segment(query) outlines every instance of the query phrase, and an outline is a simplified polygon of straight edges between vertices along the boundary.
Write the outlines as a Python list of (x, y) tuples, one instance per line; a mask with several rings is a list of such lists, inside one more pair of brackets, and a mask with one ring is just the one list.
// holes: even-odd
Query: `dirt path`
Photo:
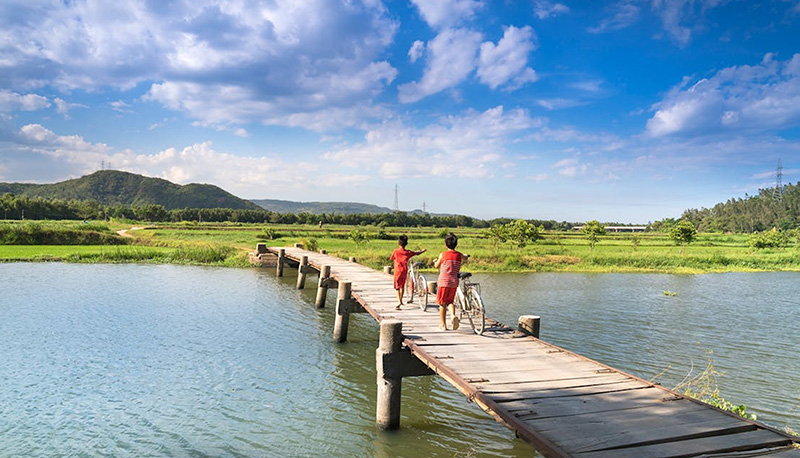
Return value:
[(117, 234), (123, 237), (133, 237), (133, 235), (129, 234), (128, 231), (140, 230), (144, 228), (142, 227), (135, 226), (130, 228), (116, 231)]

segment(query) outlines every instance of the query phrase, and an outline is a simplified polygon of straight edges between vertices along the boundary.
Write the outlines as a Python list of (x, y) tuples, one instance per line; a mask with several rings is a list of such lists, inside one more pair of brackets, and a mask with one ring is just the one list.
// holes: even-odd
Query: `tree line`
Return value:
[[(711, 208), (689, 209), (684, 211), (680, 219), (691, 221), (700, 232), (716, 232), (749, 233), (768, 231), (774, 228), (785, 231), (800, 228), (800, 183), (793, 184), (789, 183), (778, 190), (774, 188), (759, 189), (758, 194), (752, 196), (745, 194), (745, 198), (733, 198), (723, 203), (719, 203)], [(668, 226), (675, 221), (668, 219), (658, 223)]]
[[(299, 224), (382, 225), (396, 227), (458, 227), (487, 228), (497, 225), (513, 223), (515, 220), (508, 218), (485, 220), (462, 215), (433, 215), (426, 213), (408, 213), (404, 212), (348, 214), (338, 213), (282, 213), (266, 210), (252, 210), (217, 208), (186, 208), (169, 210), (162, 205), (153, 204), (135, 205), (104, 205), (94, 200), (69, 200), (65, 199), (23, 196), (6, 193), (0, 196), (0, 217), (7, 220), (97, 220), (122, 219), (153, 222), (225, 222), (283, 224)], [(528, 222), (546, 230), (571, 230), (573, 223), (550, 220), (527, 220)]]

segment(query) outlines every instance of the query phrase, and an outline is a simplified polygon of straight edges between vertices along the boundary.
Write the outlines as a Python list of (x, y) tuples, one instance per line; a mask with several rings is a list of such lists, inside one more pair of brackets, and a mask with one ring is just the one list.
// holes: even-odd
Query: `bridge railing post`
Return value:
[(284, 266), (286, 259), (285, 249), (279, 249), (278, 252), (278, 256), (276, 268), (276, 276), (281, 277), (283, 276)]
[(325, 305), (328, 289), (330, 285), (330, 273), (331, 269), (329, 265), (323, 265), (320, 271), (317, 293), (315, 301), (315, 308), (323, 308)]
[(302, 256), (300, 263), (298, 267), (297, 289), (304, 289), (305, 282), (307, 274), (309, 269), (308, 260), (308, 256)]

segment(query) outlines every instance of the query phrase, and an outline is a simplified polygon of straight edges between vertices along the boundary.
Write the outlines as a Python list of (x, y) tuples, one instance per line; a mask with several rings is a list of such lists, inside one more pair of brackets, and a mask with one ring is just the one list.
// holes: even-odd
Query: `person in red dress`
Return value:
[(442, 330), (447, 330), (446, 319), (447, 306), (450, 307), (452, 318), (452, 329), (457, 330), (459, 326), (459, 319), (456, 315), (454, 305), (453, 305), (459, 282), (458, 276), (462, 262), (466, 260), (467, 256), (455, 250), (457, 246), (457, 236), (450, 232), (445, 238), (445, 244), (448, 249), (440, 254), (433, 266), (441, 270), (437, 280), (437, 302), (440, 308), (440, 325)]
[(409, 238), (405, 235), (401, 235), (398, 239), (398, 247), (392, 253), (390, 259), (394, 261), (394, 288), (396, 291), (398, 299), (398, 304), (395, 308), (400, 310), (403, 303), (403, 299), (408, 272), (408, 262), (412, 257), (423, 253), (427, 251), (426, 249), (419, 251), (406, 250), (406, 246)]

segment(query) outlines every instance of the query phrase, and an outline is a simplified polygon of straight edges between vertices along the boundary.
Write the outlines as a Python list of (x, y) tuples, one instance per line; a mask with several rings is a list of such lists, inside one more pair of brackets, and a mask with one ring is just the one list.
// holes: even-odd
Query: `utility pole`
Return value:
[(776, 173), (776, 185), (773, 191), (773, 200), (782, 201), (782, 165), (779, 157)]

